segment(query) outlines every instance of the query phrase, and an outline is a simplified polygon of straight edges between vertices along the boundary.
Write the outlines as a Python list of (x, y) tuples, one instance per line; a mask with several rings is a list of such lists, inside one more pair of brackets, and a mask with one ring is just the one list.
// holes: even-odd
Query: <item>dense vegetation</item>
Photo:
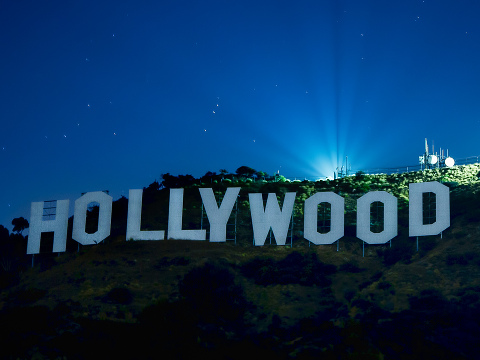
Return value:
[[(169, 188), (185, 187), (184, 228), (209, 228), (206, 216), (202, 219), (201, 200), (197, 187), (212, 187), (219, 200), (228, 186), (242, 186), (238, 203), (236, 240), (221, 244), (186, 241), (134, 242), (124, 239), (128, 201), (124, 197), (113, 202), (112, 235), (98, 246), (80, 247), (71, 238), (71, 220), (66, 254), (48, 254), (48, 238), (44, 239), (47, 251), (35, 257), (35, 266), (31, 269), (31, 257), (26, 256), (25, 218), (14, 219), (14, 233), (0, 226), (0, 319), (5, 335), (0, 339), (0, 357), (9, 359), (159, 358), (184, 358), (203, 355), (220, 359), (239, 359), (251, 356), (279, 358), (376, 359), (478, 359), (480, 323), (480, 164), (420, 172), (388, 175), (369, 175), (358, 173), (354, 176), (330, 181), (290, 181), (280, 176), (271, 177), (247, 167), (240, 167), (234, 175), (222, 170), (220, 174), (208, 173), (198, 180), (188, 175), (173, 176), (167, 173), (144, 189), (142, 230), (167, 229)], [(438, 180), (451, 188), (451, 227), (440, 236), (421, 237), (417, 252), (415, 239), (408, 238), (408, 183)], [(291, 246), (252, 246), (252, 231), (248, 200), (248, 192), (276, 193), (281, 202), (286, 192), (297, 192)], [(355, 237), (356, 199), (371, 190), (386, 190), (399, 199), (399, 234), (389, 245), (366, 246), (363, 258), (362, 243)], [(345, 197), (345, 236), (338, 245), (312, 246), (303, 238), (303, 201), (318, 191), (333, 191)], [(91, 207), (88, 214), (87, 231), (94, 232), (97, 208)]]

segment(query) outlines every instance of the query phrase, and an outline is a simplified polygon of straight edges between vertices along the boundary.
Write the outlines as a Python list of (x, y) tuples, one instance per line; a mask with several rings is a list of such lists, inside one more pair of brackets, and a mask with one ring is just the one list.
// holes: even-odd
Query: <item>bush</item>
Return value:
[(400, 261), (405, 263), (409, 263), (412, 257), (415, 252), (415, 249), (412, 242), (407, 241), (399, 241), (393, 243), (391, 248), (389, 247), (382, 249), (377, 250), (377, 254), (383, 257), (383, 261), (386, 266), (390, 266)]
[(425, 237), (419, 240), (419, 250), (420, 254), (422, 257), (426, 255), (427, 253), (435, 248), (437, 241), (435, 237), (434, 237), (428, 236), (430, 237)]
[(443, 186), (444, 185), (450, 188), (451, 189), (453, 189), (459, 186), (458, 182), (450, 181), (447, 182), (443, 182)]
[(365, 174), (364, 172), (360, 170), (361, 171), (357, 171), (355, 175), (355, 177), (357, 180), (362, 178), (366, 175)]
[(410, 307), (412, 310), (426, 312), (435, 312), (442, 311), (446, 307), (447, 303), (446, 299), (443, 296), (437, 289), (425, 289), (427, 290), (422, 290), (419, 296), (414, 296), (409, 299)]
[(379, 271), (377, 271), (373, 276), (372, 274), (371, 280), (373, 281), (377, 281), (383, 276), (383, 272)]
[(298, 252), (292, 252), (283, 259), (279, 261), (269, 258), (256, 258), (247, 263), (242, 266), (242, 273), (246, 276), (254, 279), (256, 283), (261, 285), (280, 284), (299, 284), (309, 286), (313, 285), (324, 286), (329, 286), (331, 281), (327, 276), (336, 272), (336, 266), (327, 264), (320, 261), (315, 253), (302, 254)]
[(15, 272), (7, 271), (1, 271), (0, 269), (0, 290), (3, 289), (7, 288), (19, 282), (19, 274)]
[(384, 281), (380, 281), (377, 286), (379, 290), (389, 290), (394, 292), (393, 287), (393, 286), (390, 282)]
[(45, 296), (47, 292), (46, 290), (34, 288), (28, 288), (30, 289), (21, 290), (13, 294), (12, 294), (15, 300), (15, 303), (19, 305), (27, 305), (35, 303), (37, 301)]
[(242, 319), (247, 306), (243, 288), (235, 282), (235, 277), (231, 270), (225, 266), (215, 263), (207, 263), (203, 266), (194, 268), (188, 273), (184, 277), (179, 286), (179, 292), (182, 297), (198, 316), (200, 321), (204, 322), (228, 324), (230, 322), (236, 322)]
[(372, 284), (380, 279), (383, 275), (384, 274), (380, 271), (378, 271), (368, 280), (364, 282), (359, 285), (359, 289), (361, 290)]
[(133, 296), (129, 290), (125, 288), (113, 288), (113, 289), (109, 291), (107, 295), (103, 298), (103, 301), (108, 303), (125, 304), (123, 305), (129, 304), (133, 301)]
[(339, 267), (339, 271), (343, 272), (358, 273), (364, 271), (365, 269), (360, 268), (356, 263), (350, 262), (348, 262), (343, 264)]
[(160, 269), (171, 266), (185, 266), (190, 264), (190, 258), (188, 257), (182, 256), (178, 256), (173, 258), (166, 257), (162, 257), (157, 263), (154, 267), (158, 269)]
[(468, 260), (466, 256), (463, 254), (448, 254), (446, 258), (446, 264), (450, 266), (455, 265), (466, 265), (468, 264)]
[(463, 230), (456, 232), (454, 236), (456, 239), (460, 239), (466, 237), (468, 234), (468, 232), (464, 230)]
[(192, 319), (191, 312), (185, 308), (185, 304), (179, 301), (175, 302), (159, 301), (157, 303), (144, 308), (138, 317), (140, 323), (152, 328), (164, 336), (168, 333), (180, 334), (186, 330), (187, 325), (192, 326)]
[(348, 290), (344, 292), (344, 298), (348, 301), (350, 302), (355, 296), (358, 293), (354, 290)]
[(479, 222), (480, 220), (480, 209), (477, 208), (477, 209), (472, 210), (468, 212), (466, 219), (467, 222), (470, 223), (475, 222)]

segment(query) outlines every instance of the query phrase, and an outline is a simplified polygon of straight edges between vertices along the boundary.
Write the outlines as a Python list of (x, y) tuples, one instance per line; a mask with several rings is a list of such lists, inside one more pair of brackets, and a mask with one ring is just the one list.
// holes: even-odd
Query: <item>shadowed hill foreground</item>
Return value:
[[(304, 182), (242, 182), (250, 191), (275, 192), (296, 191), (299, 199), (317, 191), (336, 191), (346, 199), (346, 235), (338, 245), (310, 246), (301, 236), (301, 226), (297, 224), (292, 246), (267, 245), (253, 248), (248, 226), (235, 244), (169, 240), (151, 242), (143, 241), (127, 241), (120, 231), (122, 211), (118, 205), (112, 224), (112, 237), (99, 245), (72, 250), (60, 255), (40, 254), (33, 269), (24, 268), (17, 281), (3, 288), (0, 297), (0, 321), (5, 334), (1, 339), (1, 357), (7, 359), (17, 359), (166, 358), (190, 358), (204, 355), (214, 359), (243, 359), (247, 356), (308, 359), (313, 358), (340, 359), (478, 359), (480, 328), (480, 187), (478, 180), (478, 165), (422, 173), (372, 176), (363, 174), (323, 184)], [(442, 235), (420, 238), (418, 253), (415, 240), (408, 235), (408, 182), (442, 180), (451, 190), (451, 226)], [(362, 242), (354, 237), (355, 200), (365, 192), (378, 189), (389, 191), (399, 198), (399, 235), (389, 245), (367, 245), (362, 257)], [(157, 188), (149, 195), (147, 190), (142, 228), (159, 228), (163, 219), (153, 208), (162, 209), (162, 190)], [(210, 185), (219, 192), (223, 183)], [(196, 207), (194, 200), (185, 202), (186, 206)], [(195, 226), (193, 215), (185, 224)]]

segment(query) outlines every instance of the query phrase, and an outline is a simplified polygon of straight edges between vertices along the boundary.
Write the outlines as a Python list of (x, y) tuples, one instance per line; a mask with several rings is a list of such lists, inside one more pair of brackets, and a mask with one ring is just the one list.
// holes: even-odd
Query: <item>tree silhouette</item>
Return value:
[(220, 169), (219, 172), (221, 176), (221, 180), (225, 179), (229, 173), (226, 169)]
[(215, 172), (208, 171), (204, 176), (200, 178), (201, 182), (206, 183), (210, 182), (211, 183), (218, 178)]
[(2, 243), (7, 240), (8, 240), (9, 236), (9, 232), (7, 228), (6, 228), (2, 225), (0, 225), (0, 243)]
[(186, 175), (182, 175), (174, 176), (168, 173), (166, 173), (161, 175), (162, 178), (161, 187), (164, 188), (168, 189), (173, 188), (184, 188), (188, 187), (192, 185), (197, 181), (193, 176), (188, 174)]
[(265, 179), (268, 175), (267, 173), (262, 171), (260, 171), (256, 172), (256, 174), (258, 179), (262, 179), (265, 180)]
[(19, 234), (23, 233), (21, 232), (30, 226), (28, 222), (25, 218), (21, 217), (17, 218), (12, 219), (13, 231)]
[(241, 176), (252, 177), (255, 173), (256, 175), (256, 170), (247, 166), (240, 166), (236, 171), (237, 175)]

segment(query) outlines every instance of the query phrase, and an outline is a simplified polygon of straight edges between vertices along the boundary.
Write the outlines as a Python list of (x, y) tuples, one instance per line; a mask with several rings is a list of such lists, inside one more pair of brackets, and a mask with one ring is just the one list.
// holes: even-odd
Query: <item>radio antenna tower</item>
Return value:
[(432, 151), (430, 154), (428, 145), (427, 138), (425, 138), (425, 151), (423, 155), (419, 157), (419, 161), (422, 170), (443, 167), (453, 167), (455, 163), (454, 159), (448, 155), (448, 148), (447, 151), (447, 157), (444, 156), (444, 153), (440, 147), (440, 153), (436, 154), (434, 151), (434, 143), (432, 140)]

